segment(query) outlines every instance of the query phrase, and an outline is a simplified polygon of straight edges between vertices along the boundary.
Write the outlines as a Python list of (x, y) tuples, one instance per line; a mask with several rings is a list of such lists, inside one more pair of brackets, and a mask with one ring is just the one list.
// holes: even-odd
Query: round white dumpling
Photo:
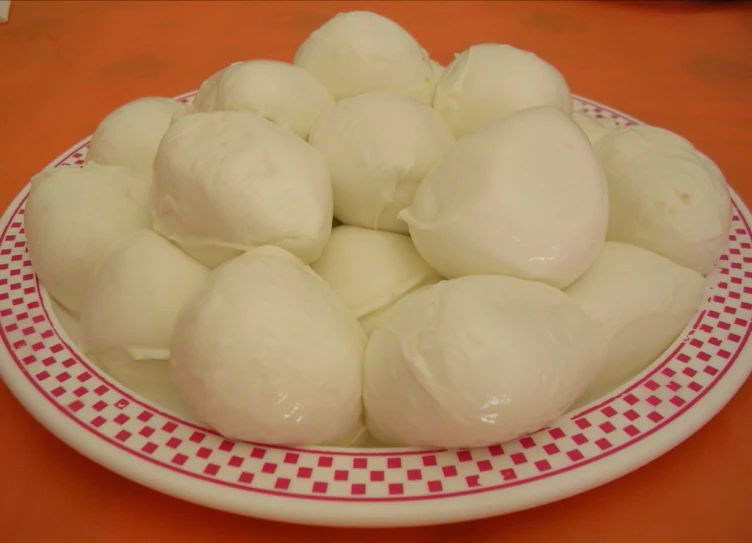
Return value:
[(200, 87), (192, 107), (196, 111), (202, 112), (223, 110), (242, 111), (254, 113), (290, 130), (302, 138), (307, 139), (310, 130), (317, 117), (324, 111), (334, 105), (334, 100), (326, 88), (309, 72), (297, 66), (278, 61), (268, 60), (254, 60), (234, 63), (207, 79)]
[(444, 277), (451, 278), (473, 274), (493, 273), (540, 281), (562, 288), (574, 281), (590, 266), (604, 240), (608, 217), (608, 195), (603, 173), (587, 138), (569, 116), (554, 108), (540, 107), (518, 111), (459, 140), (423, 180), (410, 206), (399, 215), (408, 224), (415, 246), (428, 263)]
[(99, 265), (87, 289), (81, 314), (81, 332), (84, 351), (96, 358), (104, 358), (120, 352), (132, 359), (169, 359), (169, 343), (178, 314), (191, 296), (196, 293), (206, 280), (210, 271), (160, 235), (150, 230), (143, 230), (119, 242)]
[(437, 84), (433, 106), (446, 120), (458, 138), (473, 131), (490, 122), (514, 111), (536, 106), (551, 106), (571, 115), (573, 108), (572, 96), (564, 78), (555, 68), (532, 53), (502, 44), (480, 44), (472, 46), (458, 55), (447, 67)]
[(76, 316), (80, 313), (86, 288), (96, 267), (118, 241), (138, 230), (150, 227), (151, 219), (148, 209), (149, 186), (143, 178), (127, 168), (90, 163), (81, 168), (67, 167), (44, 170), (32, 178), (30, 193), (25, 207), (24, 224), (29, 254), (35, 272), (46, 289), (63, 306)]
[(402, 93), (428, 105), (432, 103), (436, 81), (430, 59), (415, 39), (404, 29), (396, 23), (378, 14), (362, 11), (355, 11), (338, 14), (312, 33), (300, 46), (294, 57), (294, 64), (308, 70), (325, 86), (336, 100), (375, 90), (388, 90)]
[(610, 131), (618, 127), (618, 126), (614, 120), (610, 118), (604, 117), (597, 119), (578, 112), (573, 112), (573, 119), (587, 135), (590, 142), (594, 145)]
[(594, 147), (606, 174), (611, 205), (607, 239), (636, 245), (664, 256), (683, 266), (694, 269), (703, 274), (710, 272), (727, 246), (732, 214), (729, 190), (722, 173), (710, 159), (698, 151), (685, 139), (666, 130), (644, 125), (637, 125), (611, 131)]
[(147, 97), (132, 101), (116, 109), (104, 118), (94, 132), (85, 160), (102, 164), (130, 167), (151, 178), (152, 176), (154, 158), (159, 144), (175, 115), (186, 111), (186, 106), (174, 100), (160, 97)]
[(155, 230), (177, 243), (204, 264), (213, 267), (251, 248), (269, 244), (277, 245), (291, 251), (306, 262), (311, 262), (319, 256), (330, 234), (332, 221), (332, 189), (326, 162), (319, 152), (289, 131), (259, 116), (245, 112), (220, 111), (190, 114), (176, 118), (160, 144), (155, 161), (154, 196)]
[(696, 271), (681, 266), (664, 257), (635, 246), (614, 242), (606, 242), (591, 268), (565, 291), (592, 318), (601, 325), (608, 344), (605, 367), (597, 376), (578, 403), (583, 404), (602, 396), (638, 374), (670, 346), (695, 313), (702, 300), (705, 286), (704, 277)]
[(418, 186), (430, 168), (439, 160), (455, 140), (451, 131), (439, 115), (428, 106), (401, 94), (387, 91), (374, 91), (355, 97), (343, 99), (317, 121), (310, 135), (309, 143), (323, 154), (330, 170), (334, 200), (334, 215), (343, 223), (368, 228), (407, 233), (407, 225), (397, 217), (398, 213), (410, 204)]
[(361, 395), (362, 357), (366, 342), (365, 334), (352, 313), (326, 283), (293, 255), (277, 247), (264, 247), (249, 251), (213, 271), (204, 287), (188, 304), (178, 321), (170, 346), (173, 380), (199, 418), (226, 437), (261, 443), (294, 445), (338, 444), (360, 434), (362, 408)]
[(441, 278), (423, 259), (415, 248), (409, 236), (388, 232), (382, 232), (350, 226), (340, 226), (333, 229), (329, 240), (320, 258), (311, 265), (312, 269), (329, 284), (353, 312), (369, 336), (380, 323), (393, 305), (404, 296), (424, 286), (438, 282)]
[(459, 448), (484, 446), (513, 439), (553, 423), (585, 389), (604, 363), (605, 341), (597, 325), (564, 293), (547, 285), (503, 276), (477, 275), (441, 282), (427, 287), (401, 300), (371, 337), (366, 352), (364, 372), (364, 399), (368, 429), (384, 445)]

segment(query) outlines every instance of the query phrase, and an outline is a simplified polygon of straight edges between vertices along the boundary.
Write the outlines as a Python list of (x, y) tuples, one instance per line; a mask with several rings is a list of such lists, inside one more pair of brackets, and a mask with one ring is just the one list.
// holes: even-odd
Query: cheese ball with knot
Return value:
[(691, 268), (704, 275), (710, 272), (727, 246), (732, 217), (732, 211), (729, 190), (722, 172), (709, 158), (694, 148), (689, 141), (664, 129), (643, 125), (636, 125), (611, 131), (596, 144), (594, 149), (606, 173), (611, 207), (607, 239), (635, 245), (664, 256), (683, 266)]
[(75, 315), (80, 313), (87, 287), (98, 265), (118, 241), (139, 230), (151, 227), (151, 217), (148, 209), (149, 187), (148, 181), (131, 169), (118, 166), (102, 165), (90, 162), (82, 167), (64, 167), (44, 170), (31, 179), (31, 189), (25, 208), (24, 225), (30, 258), (35, 272), (46, 289), (62, 306)]
[(188, 304), (179, 318), (170, 346), (173, 380), (199, 419), (228, 438), (268, 444), (289, 445), (346, 444), (362, 435), (361, 374), (366, 337), (353, 314), (320, 277), (288, 251), (272, 246), (253, 249), (212, 271), (206, 284)]
[(331, 176), (334, 199), (334, 216), (345, 224), (406, 234), (409, 227), (396, 215), (409, 205), (418, 186), (426, 174), (455, 141), (451, 130), (437, 113), (428, 106), (401, 94), (389, 91), (372, 91), (356, 97), (343, 99), (318, 119), (311, 132), (309, 143), (325, 157)]
[(254, 247), (272, 244), (288, 249), (306, 262), (311, 262), (319, 256), (330, 234), (332, 222), (332, 189), (326, 162), (319, 152), (291, 132), (257, 115), (233, 110), (190, 114), (176, 118), (160, 144), (155, 161), (154, 196), (154, 229), (178, 244), (202, 263), (213, 267)]
[(321, 113), (334, 105), (334, 100), (326, 88), (309, 72), (301, 68), (284, 62), (269, 60), (253, 60), (232, 64), (208, 78), (200, 87), (192, 107), (193, 111), (200, 112), (227, 110), (255, 113), (291, 131), (303, 139), (307, 139), (311, 126)]
[(439, 282), (401, 299), (371, 337), (367, 347), (364, 371), (364, 400), (368, 429), (383, 445), (458, 448), (485, 446), (506, 441), (537, 430), (555, 421), (583, 391), (604, 364), (605, 342), (599, 327), (565, 293), (541, 283), (494, 275), (477, 275)]
[(432, 104), (436, 84), (434, 69), (428, 56), (415, 39), (404, 29), (396, 23), (380, 15), (365, 11), (339, 13), (316, 30), (301, 44), (294, 57), (294, 64), (308, 70), (329, 90), (335, 100), (358, 95), (375, 90), (388, 90), (402, 93), (428, 105)]
[(110, 113), (98, 125), (93, 135), (85, 158), (86, 162), (129, 167), (151, 178), (153, 174), (153, 162), (159, 144), (175, 115), (183, 113), (187, 110), (185, 105), (175, 100), (159, 97), (146, 97), (129, 102)]
[(532, 53), (502, 44), (479, 44), (472, 46), (458, 55), (446, 68), (437, 84), (433, 106), (446, 120), (458, 138), (474, 131), (486, 124), (514, 111), (536, 106), (552, 106), (571, 116), (573, 109), (572, 96), (565, 80), (558, 70)]

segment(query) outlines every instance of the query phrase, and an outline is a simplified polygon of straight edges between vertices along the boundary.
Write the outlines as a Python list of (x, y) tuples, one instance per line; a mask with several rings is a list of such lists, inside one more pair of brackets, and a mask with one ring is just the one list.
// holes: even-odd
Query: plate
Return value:
[[(0, 375), (23, 405), (46, 428), (76, 450), (109, 469), (146, 486), (188, 501), (240, 514), (288, 522), (340, 526), (402, 526), (446, 523), (503, 514), (561, 499), (605, 483), (635, 469), (673, 448), (704, 424), (725, 405), (750, 374), (752, 355), (748, 342), (752, 324), (752, 235), (749, 212), (736, 193), (732, 193), (734, 212), (729, 248), (710, 278), (706, 300), (678, 340), (648, 369), (607, 397), (561, 417), (555, 424), (516, 441), (470, 450), (300, 448), (265, 446), (227, 440), (208, 429), (186, 422), (120, 386), (76, 350), (53, 313), (50, 298), (35, 277), (27, 253), (22, 221), (28, 185), (16, 198), (0, 222)], [(589, 100), (575, 98), (576, 110), (593, 117), (611, 116), (622, 127), (639, 121)], [(67, 150), (52, 165), (83, 165), (88, 139)], [(195, 92), (177, 98), (190, 103)]]

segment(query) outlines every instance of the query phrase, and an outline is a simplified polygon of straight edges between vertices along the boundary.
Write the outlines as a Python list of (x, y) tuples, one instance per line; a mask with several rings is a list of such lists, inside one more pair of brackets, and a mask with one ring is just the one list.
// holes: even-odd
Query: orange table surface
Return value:
[[(172, 2), (50, 2), (13, 0), (9, 24), (0, 25), (0, 194), (5, 206), (31, 176), (73, 143), (91, 133), (103, 115), (127, 101), (146, 95), (172, 96), (196, 88), (204, 78), (233, 61), (254, 58), (290, 59), (306, 35), (339, 10), (368, 9), (391, 17), (410, 31), (437, 60), (445, 63), (473, 42), (505, 42), (533, 51), (560, 69), (574, 91), (686, 136), (719, 164), (729, 182), (745, 200), (752, 203), (752, 4), (711, 5), (693, 2)], [(110, 472), (68, 448), (33, 420), (0, 382), (0, 541), (5, 543), (234, 542), (321, 540), (348, 541), (359, 536), (375, 542), (600, 542), (752, 542), (752, 382), (747, 382), (716, 418), (673, 451), (622, 479), (575, 497), (527, 511), (491, 519), (442, 527), (362, 531), (294, 526), (241, 517), (198, 507), (142, 487)]]

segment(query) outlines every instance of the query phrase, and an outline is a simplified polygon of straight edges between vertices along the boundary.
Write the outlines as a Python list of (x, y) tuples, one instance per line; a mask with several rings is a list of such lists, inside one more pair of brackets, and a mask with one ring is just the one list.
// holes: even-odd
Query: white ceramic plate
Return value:
[[(735, 193), (730, 247), (714, 273), (708, 298), (679, 340), (664, 355), (637, 378), (601, 400), (562, 417), (554, 425), (522, 439), (490, 447), (468, 450), (368, 450), (272, 447), (233, 442), (175, 416), (122, 388), (90, 363), (73, 346), (51, 311), (51, 302), (34, 275), (26, 249), (22, 215), (29, 187), (21, 192), (4, 215), (0, 225), (0, 333), (5, 347), (0, 348), (0, 375), (29, 412), (60, 439), (98, 463), (144, 485), (185, 500), (228, 511), (289, 522), (346, 526), (390, 526), (446, 523), (501, 514), (561, 499), (607, 482), (641, 466), (674, 447), (708, 421), (728, 401), (750, 374), (752, 352), (747, 344), (752, 324), (752, 235), (749, 212)], [(591, 101), (576, 99), (576, 109), (593, 117), (610, 116), (623, 126), (637, 121)], [(88, 139), (65, 152), (53, 165), (82, 165)], [(186, 103), (192, 99), (193, 93), (179, 98)]]

